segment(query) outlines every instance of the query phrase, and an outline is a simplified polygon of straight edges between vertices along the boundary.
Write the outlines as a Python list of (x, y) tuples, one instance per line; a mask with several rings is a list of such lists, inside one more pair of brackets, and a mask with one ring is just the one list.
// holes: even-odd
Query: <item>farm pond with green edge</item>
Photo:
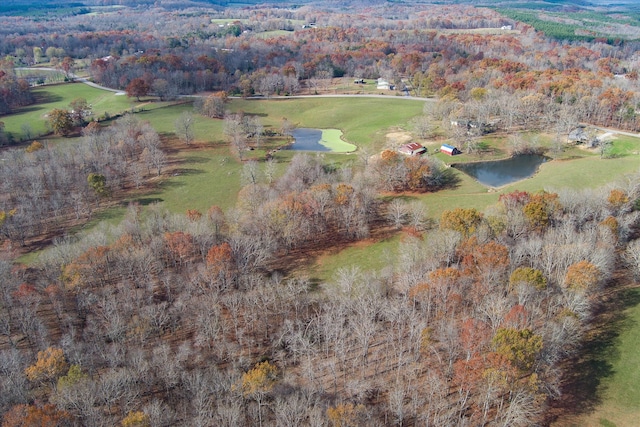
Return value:
[(297, 151), (311, 151), (324, 152), (329, 151), (339, 153), (344, 153), (356, 151), (356, 146), (347, 142), (342, 139), (342, 131), (338, 129), (324, 129), (302, 128), (297, 128), (292, 131), (292, 135), (294, 139), (293, 143), (287, 147), (287, 149)]

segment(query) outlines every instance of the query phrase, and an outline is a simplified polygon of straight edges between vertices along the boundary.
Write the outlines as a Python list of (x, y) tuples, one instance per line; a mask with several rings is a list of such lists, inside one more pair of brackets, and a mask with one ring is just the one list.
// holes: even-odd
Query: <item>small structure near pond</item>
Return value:
[(427, 150), (425, 147), (418, 143), (413, 142), (401, 146), (398, 150), (401, 153), (414, 156), (417, 155), (421, 155), (427, 152)]
[(584, 144), (589, 147), (594, 147), (598, 145), (600, 141), (600, 139), (597, 134), (597, 131), (593, 128), (582, 125), (579, 125), (571, 131), (568, 136), (567, 142), (571, 144)]
[(440, 152), (447, 154), (451, 156), (463, 153), (457, 148), (453, 146), (447, 144), (443, 144), (440, 148)]

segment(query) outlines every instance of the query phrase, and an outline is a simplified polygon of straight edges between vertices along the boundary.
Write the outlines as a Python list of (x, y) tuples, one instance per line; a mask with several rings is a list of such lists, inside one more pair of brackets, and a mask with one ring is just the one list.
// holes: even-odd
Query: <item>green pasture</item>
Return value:
[(593, 419), (594, 425), (597, 418), (601, 424), (606, 419), (612, 426), (623, 427), (637, 425), (640, 415), (640, 353), (637, 348), (640, 341), (640, 289), (636, 289), (626, 293), (628, 304), (619, 328), (619, 335), (614, 341), (610, 359), (612, 376), (603, 379), (599, 391), (602, 396), (602, 402), (588, 419)]
[(640, 288), (621, 291), (618, 296), (620, 308), (612, 314), (612, 319), (603, 326), (602, 330), (598, 330), (595, 338), (587, 342), (584, 354), (576, 363), (575, 370), (574, 392), (578, 399), (583, 398), (581, 407), (574, 408), (576, 414), (563, 417), (551, 425), (555, 427), (573, 426), (588, 427), (636, 427), (640, 418), (640, 353), (637, 346), (640, 341)]
[(175, 175), (164, 181), (156, 191), (144, 196), (147, 201), (162, 203), (170, 211), (183, 214), (188, 209), (196, 209), (204, 213), (213, 205), (217, 205), (226, 210), (234, 206), (241, 186), (241, 174), (242, 166), (236, 158), (231, 155), (227, 147), (216, 147), (192, 152), (180, 153), (180, 163)]
[(388, 260), (396, 257), (401, 238), (397, 235), (380, 241), (359, 243), (349, 246), (345, 249), (318, 257), (307, 273), (313, 280), (322, 283), (331, 282), (334, 278), (335, 273), (340, 269), (344, 268), (348, 268), (356, 266), (364, 272), (374, 273), (380, 273), (381, 269), (388, 265)]
[(53, 85), (40, 87), (33, 90), (37, 103), (19, 109), (14, 113), (2, 116), (1, 120), (5, 123), (5, 131), (12, 134), (16, 140), (23, 140), (22, 124), (27, 124), (31, 126), (34, 137), (38, 137), (47, 133), (47, 113), (55, 108), (68, 109), (71, 101), (77, 98), (84, 98), (92, 105), (93, 117), (102, 117), (107, 113), (113, 116), (128, 110), (134, 105), (131, 99), (125, 96), (117, 95), (113, 92), (97, 89), (81, 83)]
[(400, 99), (358, 98), (349, 97), (327, 98), (292, 98), (265, 100), (233, 100), (229, 106), (232, 111), (240, 111), (261, 116), (265, 129), (279, 129), (284, 117), (299, 127), (308, 127), (324, 129), (329, 128), (337, 128), (342, 130), (345, 140), (358, 146), (371, 146), (379, 149), (385, 141), (385, 135), (390, 127), (405, 126), (410, 119), (422, 113), (424, 102), (420, 101)]
[(62, 83), (65, 79), (65, 75), (63, 72), (55, 70), (46, 70), (44, 69), (40, 70), (28, 69), (30, 70), (22, 69), (16, 69), (15, 72), (16, 76), (20, 78), (40, 80), (46, 84)]

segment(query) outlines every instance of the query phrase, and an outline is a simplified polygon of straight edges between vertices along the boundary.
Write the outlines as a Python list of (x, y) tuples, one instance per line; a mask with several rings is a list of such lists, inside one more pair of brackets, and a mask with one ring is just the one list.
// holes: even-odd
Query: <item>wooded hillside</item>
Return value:
[[(90, 117), (91, 106), (81, 99), (46, 113), (53, 135), (35, 142), (24, 132), (7, 136), (0, 166), (0, 406), (3, 426), (389, 426), (545, 426), (554, 419), (548, 408), (564, 394), (570, 359), (578, 354), (595, 317), (605, 309), (606, 297), (640, 278), (640, 172), (624, 176), (599, 189), (548, 189), (503, 192), (486, 211), (461, 205), (430, 218), (420, 197), (456, 188), (456, 172), (433, 155), (405, 156), (391, 147), (374, 153), (371, 143), (335, 162), (314, 154), (288, 155), (286, 165), (273, 162), (272, 153), (260, 146), (266, 138), (289, 138), (293, 124), (284, 116), (279, 129), (263, 127), (260, 115), (228, 110), (228, 94), (240, 97), (331, 93), (345, 75), (355, 88), (379, 77), (399, 87), (369, 93), (438, 98), (408, 123), (416, 140), (452, 138), (474, 161), (482, 158), (483, 133), (497, 130), (514, 152), (563, 151), (568, 131), (582, 123), (638, 131), (637, 42), (576, 41), (561, 43), (488, 9), (465, 6), (415, 6), (395, 3), (343, 8), (319, 7), (173, 8), (160, 2), (145, 9), (118, 8), (39, 21), (22, 16), (0, 17), (0, 93), (0, 112), (6, 120), (36, 101), (26, 80), (18, 78), (16, 66), (46, 65), (60, 70), (69, 81), (78, 73), (129, 95), (131, 115)], [(212, 191), (210, 209), (171, 213), (152, 200), (180, 173), (177, 144), (197, 157), (214, 140), (227, 151), (218, 168), (235, 161), (242, 184), (234, 208), (223, 211)], [(374, 272), (354, 262), (322, 281), (310, 277), (309, 262), (317, 255), (394, 236), (399, 241), (397, 249), (386, 251)], [(157, 131), (145, 120), (144, 103), (156, 105), (201, 93), (194, 107), (180, 103), (174, 133)], [(215, 123), (221, 134), (194, 143), (193, 114)], [(115, 205), (127, 210), (122, 221), (94, 224), (94, 216)], [(26, 266), (13, 258), (18, 250), (40, 252)], [(536, 145), (529, 132), (543, 133), (551, 142)], [(150, 197), (130, 203), (141, 193)]]

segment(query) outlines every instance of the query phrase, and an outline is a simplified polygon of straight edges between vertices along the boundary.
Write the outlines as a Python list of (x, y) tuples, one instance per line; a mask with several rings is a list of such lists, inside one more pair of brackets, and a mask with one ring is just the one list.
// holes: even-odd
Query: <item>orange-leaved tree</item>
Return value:
[(35, 363), (25, 369), (25, 373), (28, 379), (33, 382), (38, 382), (55, 381), (60, 376), (67, 372), (68, 365), (62, 349), (51, 347), (49, 347), (42, 351), (38, 352), (37, 359)]
[(14, 406), (5, 413), (2, 418), (2, 427), (62, 427), (72, 424), (72, 419), (69, 413), (57, 409), (54, 405), (48, 404), (41, 406), (21, 404)]
[(452, 230), (459, 232), (463, 237), (468, 237), (476, 231), (482, 221), (482, 214), (474, 208), (454, 208), (456, 209), (444, 211), (441, 216), (440, 223), (440, 228)]
[(564, 285), (565, 287), (574, 291), (586, 293), (595, 289), (602, 279), (602, 273), (596, 266), (586, 260), (582, 260), (570, 266), (567, 270), (564, 280)]
[(242, 376), (240, 385), (243, 396), (253, 399), (257, 402), (258, 406), (259, 421), (259, 425), (262, 426), (262, 404), (266, 396), (273, 388), (276, 382), (278, 373), (277, 367), (268, 361), (260, 362), (252, 369), (243, 374)]
[(226, 289), (232, 285), (235, 278), (236, 268), (231, 247), (229, 243), (225, 242), (214, 246), (208, 251), (206, 259), (208, 269), (210, 273), (211, 280), (222, 290)]
[(151, 427), (151, 423), (149, 415), (141, 411), (130, 411), (127, 415), (121, 422), (122, 427)]

